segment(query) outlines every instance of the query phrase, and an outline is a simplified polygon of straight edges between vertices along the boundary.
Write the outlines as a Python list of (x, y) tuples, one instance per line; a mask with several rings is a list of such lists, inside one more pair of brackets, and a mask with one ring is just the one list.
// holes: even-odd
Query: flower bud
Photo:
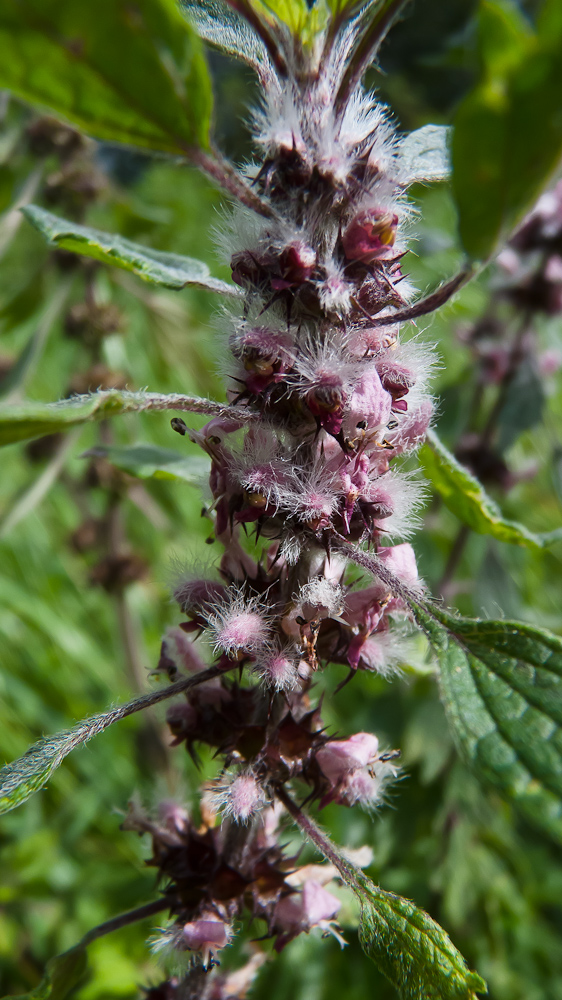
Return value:
[(226, 589), (224, 585), (212, 580), (187, 578), (178, 582), (174, 589), (174, 598), (186, 614), (194, 614), (207, 608), (225, 595)]
[(273, 290), (280, 291), (302, 284), (310, 278), (316, 264), (316, 252), (302, 240), (297, 240), (282, 250), (279, 259), (279, 277), (275, 276), (271, 278), (271, 286)]
[(263, 808), (267, 802), (267, 796), (261, 784), (251, 770), (245, 770), (235, 774), (227, 775), (209, 788), (209, 801), (212, 809), (216, 812), (221, 812), (224, 818), (231, 818), (238, 823), (245, 824)]
[(231, 653), (239, 651), (248, 652), (256, 648), (267, 639), (268, 631), (267, 627), (259, 613), (251, 611), (234, 613), (226, 618), (220, 627), (216, 629), (216, 645), (226, 652)]
[(267, 650), (256, 660), (255, 671), (259, 675), (266, 686), (279, 691), (291, 691), (298, 685), (299, 678), (298, 671), (298, 658), (295, 662), (295, 657), (280, 649)]
[(258, 597), (248, 598), (234, 586), (225, 593), (225, 599), (206, 613), (206, 618), (216, 651), (222, 651), (231, 656), (238, 654), (247, 654), (258, 651), (269, 639), (270, 631), (269, 620), (261, 610)]

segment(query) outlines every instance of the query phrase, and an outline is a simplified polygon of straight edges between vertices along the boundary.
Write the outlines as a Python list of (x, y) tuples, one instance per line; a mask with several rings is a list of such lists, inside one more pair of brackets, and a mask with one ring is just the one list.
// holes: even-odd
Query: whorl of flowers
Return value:
[[(420, 497), (417, 483), (401, 471), (395, 459), (417, 448), (432, 418), (428, 382), (432, 353), (416, 340), (400, 345), (397, 315), (414, 293), (403, 270), (410, 216), (406, 195), (410, 179), (386, 111), (362, 88), (361, 76), (369, 61), (358, 49), (365, 25), (359, 6), (351, 19), (339, 16), (307, 47), (278, 22), (273, 46), (266, 29), (256, 32), (239, 14), (216, 5), (189, 9), (203, 36), (217, 42), (220, 17), (225, 15), (233, 46), (256, 67), (262, 86), (262, 99), (253, 121), (258, 160), (247, 168), (247, 180), (265, 208), (261, 215), (244, 206), (235, 209), (221, 230), (235, 284), (244, 292), (239, 309), (228, 316), (228, 402), (253, 421), (215, 418), (189, 436), (211, 456), (210, 503), (205, 512), (223, 549), (214, 578), (178, 580), (174, 594), (187, 619), (165, 639), (160, 667), (171, 675), (197, 669), (200, 661), (186, 651), (192, 640), (213, 652), (224, 675), (189, 689), (184, 702), (172, 705), (167, 716), (176, 741), (196, 757), (198, 745), (207, 744), (224, 760), (224, 769), (202, 796), (202, 824), (151, 825), (155, 864), (161, 872), (173, 919), (162, 940), (177, 950), (198, 953), (207, 966), (230, 939), (243, 912), (263, 919), (278, 948), (311, 928), (333, 929), (339, 901), (313, 878), (300, 887), (286, 879), (295, 865), (279, 845), (276, 791), (292, 781), (318, 802), (377, 807), (397, 769), (372, 734), (330, 735), (310, 697), (315, 674), (327, 662), (387, 675), (400, 664), (403, 638), (392, 630), (392, 618), (408, 611), (380, 579), (349, 586), (342, 547), (347, 541), (368, 546), (410, 587), (420, 587), (413, 550), (405, 541)], [(254, 536), (260, 557), (250, 556), (244, 547), (246, 536)], [(128, 822), (139, 830), (150, 828), (138, 815)]]

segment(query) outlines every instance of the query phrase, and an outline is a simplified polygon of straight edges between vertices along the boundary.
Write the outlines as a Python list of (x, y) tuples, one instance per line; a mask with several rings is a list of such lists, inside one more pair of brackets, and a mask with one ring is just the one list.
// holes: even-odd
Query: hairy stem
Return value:
[(382, 0), (381, 4), (355, 49), (340, 85), (336, 100), (336, 112), (340, 118), (345, 111), (350, 97), (354, 92), (370, 64), (372, 63), (381, 44), (388, 31), (403, 9), (408, 0)]
[(167, 909), (170, 904), (168, 899), (162, 898), (125, 912), (91, 929), (81, 940), (80, 945), (86, 946), (101, 937), (134, 923), (138, 922)]
[(412, 320), (435, 311), (443, 305), (464, 285), (475, 275), (475, 268), (470, 267), (464, 270), (445, 283), (433, 293), (402, 310), (380, 317), (372, 317), (374, 323), (378, 326), (385, 326)]
[(355, 881), (356, 877), (354, 866), (345, 860), (326, 835), (308, 814), (304, 813), (289, 795), (283, 786), (279, 785), (275, 787), (275, 794), (308, 839), (315, 845), (325, 858), (331, 862), (340, 873), (346, 882)]

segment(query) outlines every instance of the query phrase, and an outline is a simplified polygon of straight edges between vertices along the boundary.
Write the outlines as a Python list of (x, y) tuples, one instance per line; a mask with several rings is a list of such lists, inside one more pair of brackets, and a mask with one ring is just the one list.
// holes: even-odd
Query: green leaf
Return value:
[(469, 93), (459, 107), (455, 118), (452, 145), (452, 185), (458, 213), (460, 237), (466, 251), (474, 259), (485, 259), (492, 251), (499, 240), (504, 220), (504, 177), (503, 158), (507, 137), (507, 101), (502, 89), (491, 83), (485, 83)]
[(85, 947), (81, 944), (49, 960), (42, 980), (33, 990), (23, 995), (6, 997), (3, 1000), (65, 1000), (83, 979), (87, 969), (87, 956)]
[(138, 444), (130, 447), (98, 446), (84, 453), (84, 457), (105, 457), (114, 465), (132, 475), (142, 479), (166, 479), (186, 482), (197, 485), (209, 476), (210, 463), (207, 457), (200, 455), (185, 456), (175, 451), (148, 444)]
[(435, 606), (430, 613), (446, 628), (432, 629), (432, 638), (438, 649), (442, 698), (459, 749), (477, 774), (515, 804), (531, 822), (562, 844), (562, 639), (547, 630), (517, 622), (470, 620), (454, 616)]
[(60, 765), (66, 756), (77, 747), (102, 732), (117, 721), (185, 691), (190, 688), (222, 674), (221, 668), (214, 666), (166, 687), (158, 689), (114, 708), (81, 721), (71, 729), (40, 739), (17, 760), (4, 766), (0, 771), (0, 814), (17, 807), (46, 785), (51, 775)]
[(452, 147), (453, 187), (458, 210), (461, 239), (468, 253), (475, 259), (486, 259), (533, 203), (556, 169), (562, 155), (562, 119), (559, 96), (562, 90), (562, 37), (555, 31), (533, 35), (515, 5), (491, 0), (482, 0), (480, 7), (480, 51), (482, 74), (475, 87), (462, 102), (456, 114)]
[(404, 1000), (471, 1000), (477, 992), (487, 992), (486, 983), (478, 974), (469, 970), (464, 959), (441, 926), (424, 911), (407, 899), (383, 890), (361, 873), (357, 873), (355, 885), (350, 883), (361, 903), (361, 916), (359, 934), (362, 947), (386, 977), (397, 989)]
[(214, 416), (229, 414), (235, 419), (244, 419), (245, 415), (225, 405), (196, 397), (190, 397), (179, 394), (164, 394), (107, 390), (83, 396), (77, 396), (54, 403), (29, 402), (8, 406), (0, 406), (0, 446), (68, 430), (73, 427), (93, 421), (104, 420), (123, 413), (150, 410), (176, 410), (202, 413)]
[(171, 0), (109, 0), (4, 0), (0, 8), (0, 85), (25, 100), (49, 108), (95, 138), (129, 144), (182, 156), (196, 146), (207, 146), (212, 99), (209, 78), (200, 43)]
[(24, 802), (37, 791), (45, 787), (51, 776), (70, 752), (115, 721), (111, 712), (83, 721), (71, 729), (40, 740), (29, 749), (22, 757), (10, 764), (5, 765), (0, 771), (0, 814), (15, 808)]
[(503, 452), (511, 446), (523, 432), (535, 426), (541, 421), (546, 400), (543, 385), (543, 380), (530, 364), (526, 364), (519, 367), (514, 377), (507, 386), (503, 403), (497, 419), (497, 446), (499, 451)]
[(446, 179), (450, 172), (450, 155), (449, 148), (452, 130), (449, 126), (429, 125), (420, 128), (406, 136), (400, 143), (399, 158), (400, 168), (410, 183), (417, 181), (422, 182), (441, 181)]
[(348, 543), (336, 547), (381, 580), (409, 606), (418, 625), (426, 632), (438, 655), (441, 694), (453, 735), (461, 752), (478, 776), (512, 801), (530, 822), (562, 845), (562, 638), (545, 629), (517, 622), (469, 619), (456, 616), (407, 587), (379, 558)]
[(277, 789), (277, 795), (292, 817), (329, 862), (336, 867), (343, 882), (353, 890), (361, 905), (359, 936), (363, 949), (398, 991), (402, 1000), (474, 1000), (476, 991), (487, 992), (486, 983), (479, 975), (469, 970), (464, 959), (443, 929), (426, 913), (409, 900), (382, 889), (376, 885), (341, 853), (312, 819), (299, 808), (283, 789)]
[(434, 432), (430, 431), (420, 454), (423, 471), (448, 508), (465, 524), (475, 532), (489, 535), (500, 541), (537, 549), (543, 548), (562, 538), (562, 528), (548, 533), (534, 533), (518, 523), (504, 518), (496, 504), (488, 495), (480, 483), (446, 448)]
[(149, 282), (176, 290), (183, 289), (189, 284), (238, 297), (241, 293), (237, 287), (212, 277), (206, 264), (195, 259), (171, 253), (157, 251), (130, 241), (116, 234), (110, 234), (63, 219), (35, 205), (29, 205), (22, 210), (28, 219), (54, 247), (77, 253), (129, 271)]

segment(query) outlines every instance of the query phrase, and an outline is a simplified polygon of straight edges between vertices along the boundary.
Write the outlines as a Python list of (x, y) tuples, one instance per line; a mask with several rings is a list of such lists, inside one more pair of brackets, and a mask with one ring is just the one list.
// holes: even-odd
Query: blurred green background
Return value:
[[(166, 414), (123, 416), (110, 427), (89, 427), (71, 437), (3, 449), (0, 464), (0, 759), (19, 756), (34, 739), (150, 688), (162, 632), (179, 617), (168, 597), (174, 565), (211, 559), (198, 489), (176, 482), (137, 480), (80, 456), (94, 444), (149, 442), (194, 453), (195, 447), (172, 433)], [(162, 293), (126, 274), (74, 262), (48, 251), (39, 235), (13, 209), (22, 195), (58, 212), (156, 247), (205, 259), (219, 277), (229, 276), (214, 254), (222, 198), (193, 169), (90, 141), (69, 156), (33, 111), (7, 96), (0, 101), (0, 390), (4, 400), (52, 400), (114, 380), (129, 387), (223, 397), (220, 379), (220, 305), (205, 292)], [(372, 729), (386, 745), (402, 747), (404, 776), (387, 807), (374, 817), (331, 805), (321, 816), (341, 845), (373, 847), (372, 876), (385, 887), (412, 898), (443, 924), (470, 964), (486, 977), (496, 1000), (562, 1000), (562, 856), (547, 840), (524, 824), (502, 800), (482, 790), (455, 757), (422, 644), (415, 665), (392, 684), (362, 673), (326, 706), (326, 720), (343, 733)], [(0, 823), (0, 993), (24, 993), (39, 981), (47, 958), (73, 945), (91, 926), (153, 897), (154, 876), (144, 865), (149, 846), (134, 834), (120, 832), (122, 816), (133, 793), (150, 808), (162, 798), (192, 799), (201, 780), (182, 749), (169, 751), (162, 709), (122, 722), (68, 758), (45, 789)], [(430, 122), (447, 123), (477, 75), (474, 4), (463, 0), (417, 0), (383, 46), (382, 74), (370, 75), (404, 131)], [(562, 544), (540, 555), (472, 535), (457, 569), (449, 600), (467, 614), (507, 615), (562, 631)], [(343, 953), (335, 941), (303, 936), (263, 969), (252, 995), (272, 1000), (390, 998), (395, 994), (360, 950), (352, 927)], [(544, 381), (545, 401), (504, 454), (512, 471), (535, 468), (535, 474), (496, 496), (506, 515), (540, 531), (562, 524), (562, 380), (550, 377)], [(419, 323), (423, 340), (437, 341), (441, 363), (435, 382), (439, 429), (449, 448), (456, 446), (477, 378), (473, 356), (458, 337), (486, 311), (494, 276), (489, 270), (435, 317)], [(91, 976), (78, 993), (80, 1000), (139, 997), (141, 987), (163, 978), (146, 945), (150, 921), (101, 939), (89, 948)], [(422, 291), (455, 272), (461, 261), (452, 197), (446, 185), (413, 190), (420, 216), (408, 270)], [(255, 93), (251, 76), (228, 59), (212, 53), (219, 143), (238, 162), (251, 155), (245, 121)], [(434, 498), (426, 506), (424, 526), (414, 540), (421, 573), (436, 592), (460, 525)], [(94, 524), (113, 504), (131, 581), (119, 588), (110, 580)], [(562, 318), (553, 316), (536, 324), (539, 349), (562, 349)], [(113, 325), (80, 323), (81, 305), (93, 301)], [(342, 677), (331, 667), (321, 682), (330, 693)], [(530, 2), (524, 9), (531, 19), (538, 5)], [(34, 354), (25, 348), (38, 330)]]

